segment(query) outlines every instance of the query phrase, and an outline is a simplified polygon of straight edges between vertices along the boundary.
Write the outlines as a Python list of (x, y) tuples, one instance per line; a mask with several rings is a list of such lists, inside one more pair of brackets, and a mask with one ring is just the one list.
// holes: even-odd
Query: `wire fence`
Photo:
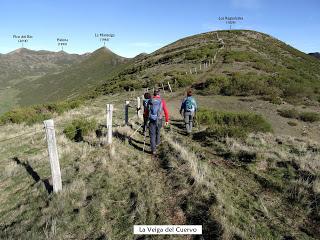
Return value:
[[(58, 146), (64, 148), (68, 144), (63, 140), (59, 139), (60, 136), (68, 137), (68, 135), (75, 135), (77, 134), (82, 135), (82, 128), (75, 126), (72, 122), (73, 120), (79, 118), (84, 118), (88, 120), (93, 119), (97, 117), (92, 117), (92, 111), (78, 116), (73, 116), (71, 121), (65, 122), (58, 120), (58, 124), (54, 124), (52, 119), (44, 121), (44, 127), (30, 130), (26, 129), (21, 134), (17, 133), (14, 136), (11, 132), (9, 137), (0, 139), (0, 151), (8, 156), (6, 158), (17, 162), (17, 164), (26, 164), (32, 168), (28, 162), (28, 159), (34, 159), (38, 161), (49, 159), (52, 174), (53, 188), (55, 192), (61, 190), (62, 188), (57, 188), (57, 181), (61, 183), (60, 169), (58, 155)], [(111, 140), (112, 138), (112, 127), (121, 127), (128, 126), (132, 128), (133, 132), (130, 136), (126, 136), (130, 139), (140, 130), (143, 125), (141, 122), (142, 118), (141, 110), (143, 98), (142, 94), (138, 91), (134, 93), (140, 97), (129, 97), (130, 101), (126, 101), (115, 99), (107, 102), (110, 103), (114, 103), (121, 107), (113, 109), (117, 112), (123, 111), (123, 116), (128, 116), (124, 118), (122, 123), (118, 122), (112, 122), (112, 124), (100, 124), (100, 126), (105, 126), (110, 134), (109, 128), (111, 127)], [(98, 144), (93, 143), (95, 147), (100, 147), (105, 145), (106, 143), (105, 139), (109, 138), (109, 134), (102, 130), (103, 134), (99, 137), (96, 131), (98, 141), (103, 141)], [(30, 139), (31, 142), (27, 142), (27, 145), (25, 145), (24, 139)], [(71, 125), (76, 128), (67, 129), (67, 127)], [(108, 110), (106, 106), (105, 110), (106, 115), (108, 116)], [(43, 133), (43, 140), (38, 138)], [(84, 142), (92, 145), (93, 144), (85, 140)], [(102, 105), (98, 105), (96, 107), (102, 107)], [(55, 140), (57, 136), (59, 141)], [(20, 144), (16, 144), (18, 140)], [(82, 145), (83, 149), (86, 145)], [(129, 111), (129, 108), (134, 110)], [(22, 147), (20, 143), (24, 144)], [(106, 117), (106, 123), (108, 117)]]

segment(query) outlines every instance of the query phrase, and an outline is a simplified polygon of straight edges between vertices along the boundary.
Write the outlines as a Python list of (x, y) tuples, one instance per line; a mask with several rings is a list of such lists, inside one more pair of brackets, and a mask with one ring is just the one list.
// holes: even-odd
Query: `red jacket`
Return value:
[[(164, 99), (162, 99), (162, 107), (165, 117), (165, 121), (168, 122), (169, 122), (169, 113), (167, 108), (166, 103)], [(144, 114), (143, 113), (144, 117), (148, 117), (149, 115), (148, 109), (145, 109)], [(161, 98), (158, 94), (157, 96), (153, 96), (152, 98), (159, 98), (157, 99)]]

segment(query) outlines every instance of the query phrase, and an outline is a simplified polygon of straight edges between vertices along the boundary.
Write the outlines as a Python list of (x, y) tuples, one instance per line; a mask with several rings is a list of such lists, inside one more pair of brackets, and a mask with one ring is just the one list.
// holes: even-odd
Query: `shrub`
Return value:
[(278, 110), (279, 115), (286, 118), (298, 118), (299, 114), (299, 113), (296, 109), (292, 108), (290, 109), (286, 109)]
[(63, 131), (67, 138), (71, 139), (69, 140), (82, 141), (83, 137), (84, 136), (88, 134), (90, 132), (96, 129), (97, 125), (97, 123), (96, 121), (91, 119), (90, 120), (83, 118), (79, 118), (81, 119), (76, 119), (74, 120), (64, 128), (64, 131)]
[(314, 112), (301, 112), (299, 115), (299, 119), (306, 122), (312, 122), (319, 121), (320, 119), (320, 115), (318, 113)]
[(297, 126), (297, 123), (292, 121), (288, 121), (288, 123), (287, 121), (288, 125), (293, 126)]
[(278, 110), (279, 115), (288, 118), (292, 118), (301, 120), (305, 122), (315, 122), (320, 120), (320, 114), (315, 112), (299, 112), (295, 109), (294, 108), (290, 109), (286, 109)]
[(215, 76), (211, 76), (208, 78), (206, 80), (202, 90), (201, 93), (206, 95), (215, 94), (220, 94), (223, 87), (229, 85), (229, 78), (224, 75), (217, 75)]
[(205, 133), (208, 137), (220, 139), (219, 138), (231, 137), (244, 139), (247, 135), (247, 133), (245, 129), (237, 126), (219, 125), (215, 124), (210, 126), (206, 129)]
[(51, 113), (47, 111), (44, 112), (34, 107), (28, 107), (24, 108), (18, 108), (10, 111), (1, 116), (0, 121), (1, 124), (12, 123), (18, 123), (16, 124), (25, 123), (31, 125), (37, 122), (39, 122), (43, 121), (52, 117), (52, 113)]
[(176, 76), (177, 83), (179, 87), (185, 87), (191, 85), (193, 83), (195, 79), (194, 79), (193, 75), (187, 74), (189, 75), (180, 75)]
[(254, 62), (258, 61), (259, 57), (257, 54), (251, 52), (245, 51), (229, 51), (225, 53), (224, 60), (225, 63), (231, 63), (235, 61), (238, 62)]
[[(200, 109), (197, 114), (197, 119), (200, 124), (204, 124), (206, 125), (213, 126), (217, 125), (224, 126), (224, 127), (218, 130), (224, 133), (231, 133), (227, 131), (236, 132), (232, 135), (244, 135), (239, 133), (240, 129), (245, 132), (268, 132), (272, 131), (271, 126), (262, 116), (257, 114), (244, 112), (237, 113), (231, 112), (213, 111), (205, 109)], [(216, 133), (218, 131), (216, 126), (214, 128)], [(230, 130), (226, 129), (230, 128)]]
[(16, 124), (25, 123), (31, 125), (45, 120), (53, 117), (53, 113), (57, 113), (60, 114), (68, 110), (73, 109), (80, 106), (83, 100), (71, 100), (67, 101), (63, 101), (55, 103), (51, 103), (39, 105), (35, 105), (30, 107), (20, 108), (14, 109), (6, 113), (0, 117), (0, 124), (13, 123), (18, 123)]

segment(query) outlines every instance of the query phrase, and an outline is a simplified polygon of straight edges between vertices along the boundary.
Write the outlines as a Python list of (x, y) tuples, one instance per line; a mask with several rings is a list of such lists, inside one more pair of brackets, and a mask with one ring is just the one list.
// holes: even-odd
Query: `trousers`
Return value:
[(194, 112), (190, 112), (186, 111), (184, 113), (184, 120), (187, 133), (191, 133), (192, 131), (193, 126), (193, 122)]
[(160, 131), (162, 127), (162, 119), (157, 119), (159, 120), (155, 121), (150, 120), (149, 123), (149, 129), (150, 141), (151, 151), (154, 152), (156, 151), (156, 147), (160, 144)]

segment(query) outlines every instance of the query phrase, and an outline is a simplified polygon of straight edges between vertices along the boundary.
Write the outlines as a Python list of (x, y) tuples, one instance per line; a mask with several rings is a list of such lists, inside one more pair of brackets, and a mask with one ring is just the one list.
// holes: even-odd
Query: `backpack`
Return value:
[(194, 100), (192, 97), (187, 97), (185, 101), (184, 106), (185, 107), (184, 110), (188, 112), (193, 112), (195, 111)]
[(153, 121), (157, 121), (157, 120), (162, 118), (162, 99), (160, 98), (153, 98), (148, 101), (149, 111), (149, 119)]

